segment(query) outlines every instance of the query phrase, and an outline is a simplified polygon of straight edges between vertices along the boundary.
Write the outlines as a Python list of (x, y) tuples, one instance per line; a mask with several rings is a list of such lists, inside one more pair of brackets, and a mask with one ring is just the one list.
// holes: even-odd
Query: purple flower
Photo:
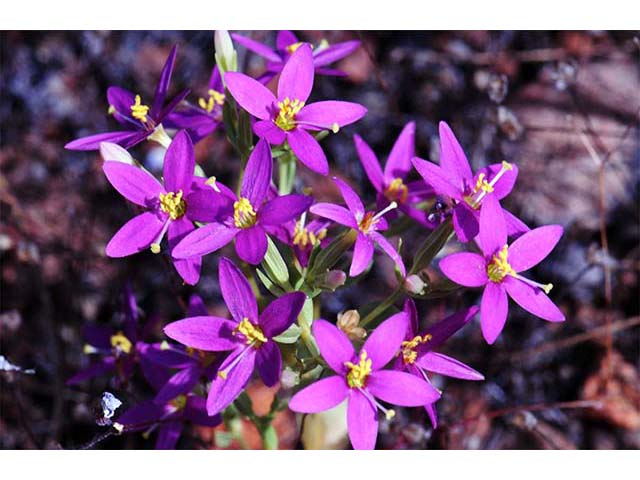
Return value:
[[(194, 176), (195, 160), (192, 142), (186, 132), (180, 130), (167, 150), (164, 161), (164, 186), (149, 173), (139, 168), (116, 161), (108, 161), (104, 163), (103, 168), (108, 180), (118, 192), (128, 200), (146, 209), (144, 213), (138, 215), (122, 226), (106, 246), (106, 254), (111, 257), (124, 257), (149, 248), (155, 253), (160, 253), (160, 244), (164, 236), (168, 235), (169, 248), (173, 250), (180, 240), (195, 230), (194, 221), (203, 222), (213, 221), (217, 218), (219, 206), (225, 197), (221, 194), (219, 185), (208, 186), (203, 178)], [(173, 264), (184, 281), (190, 284), (198, 283), (202, 258), (177, 259), (173, 257)]]
[(433, 195), (433, 190), (422, 181), (406, 183), (406, 178), (412, 167), (412, 159), (415, 155), (415, 123), (411, 122), (406, 125), (397, 139), (389, 155), (383, 171), (376, 155), (368, 144), (358, 135), (354, 135), (354, 141), (360, 161), (371, 183), (377, 192), (377, 203), (379, 208), (384, 208), (392, 202), (396, 202), (400, 210), (415, 220), (431, 228), (435, 227), (434, 222), (429, 221), (425, 211), (417, 209), (414, 205)]
[[(239, 44), (264, 58), (267, 62), (266, 66), (267, 72), (260, 77), (260, 81), (266, 84), (278, 73), (282, 71), (287, 61), (305, 42), (300, 42), (293, 32), (284, 30), (278, 32), (276, 43), (276, 50), (264, 44), (238, 34), (232, 34), (233, 39)], [(345, 76), (345, 73), (337, 69), (327, 68), (328, 65), (344, 58), (352, 53), (360, 46), (360, 42), (356, 40), (338, 43), (331, 45), (324, 38), (313, 51), (313, 63), (316, 74), (336, 76)]]
[(114, 86), (108, 88), (107, 95), (109, 106), (109, 113), (126, 129), (122, 131), (102, 133), (75, 140), (65, 145), (65, 149), (76, 150), (98, 150), (102, 141), (117, 143), (127, 149), (156, 134), (165, 133), (161, 129), (162, 122), (188, 94), (189, 90), (183, 90), (165, 104), (175, 60), (177, 49), (175, 45), (169, 54), (162, 71), (151, 106), (142, 102), (141, 96), (122, 88)]
[(502, 209), (494, 195), (489, 195), (485, 198), (480, 217), (480, 230), (477, 240), (483, 255), (467, 252), (453, 254), (443, 259), (439, 264), (443, 273), (454, 282), (469, 287), (484, 287), (481, 305), (481, 325), (484, 338), (491, 345), (502, 331), (507, 318), (508, 308), (507, 294), (524, 309), (545, 320), (553, 322), (565, 321), (564, 315), (546, 294), (552, 289), (552, 284), (540, 284), (522, 276), (520, 272), (528, 270), (544, 259), (556, 245), (563, 233), (563, 228), (558, 225), (543, 226), (525, 233), (508, 246), (507, 241), (507, 228)]
[(222, 420), (220, 415), (210, 416), (206, 413), (205, 398), (193, 394), (188, 394), (177, 396), (166, 402), (159, 403), (152, 401), (145, 401), (128, 409), (119, 416), (116, 423), (125, 427), (128, 432), (143, 431), (144, 436), (150, 435), (154, 430), (158, 430), (155, 448), (161, 450), (173, 449), (180, 437), (185, 423), (190, 422), (197, 425), (212, 427), (219, 425)]
[(224, 88), (219, 70), (216, 65), (212, 71), (209, 82), (206, 97), (199, 97), (197, 105), (189, 105), (185, 108), (179, 109), (173, 112), (168, 115), (164, 124), (167, 128), (184, 129), (188, 132), (193, 142), (196, 143), (212, 133), (222, 124), (222, 111), (225, 99)]
[(307, 267), (309, 258), (314, 247), (318, 245), (323, 248), (330, 243), (330, 239), (327, 235), (327, 231), (332, 222), (324, 220), (313, 220), (307, 223), (307, 214), (305, 211), (297, 220), (293, 220), (278, 228), (273, 228), (273, 235), (283, 243), (291, 247), (295, 257), (302, 267)]
[(219, 261), (219, 282), (223, 297), (233, 319), (231, 320), (210, 316), (198, 316), (184, 319), (167, 325), (164, 330), (167, 336), (187, 346), (205, 351), (231, 351), (220, 366), (215, 380), (212, 382), (207, 401), (207, 410), (211, 416), (220, 412), (232, 402), (246, 386), (256, 365), (265, 386), (274, 386), (279, 380), (282, 367), (282, 360), (279, 348), (272, 338), (286, 330), (297, 319), (306, 298), (300, 291), (286, 294), (272, 302), (259, 316), (257, 302), (249, 283), (238, 268), (229, 260), (223, 257)]
[(183, 259), (197, 258), (218, 250), (235, 238), (236, 242), (236, 252), (241, 259), (255, 266), (262, 261), (267, 250), (267, 237), (264, 227), (279, 225), (296, 217), (306, 210), (313, 201), (311, 197), (295, 194), (277, 197), (267, 201), (272, 175), (273, 161), (268, 143), (264, 140), (260, 140), (249, 157), (242, 181), (239, 198), (229, 191), (225, 197), (225, 203), (221, 206), (218, 220), (200, 228), (185, 236), (172, 252), (174, 258)]
[[(394, 369), (408, 372), (422, 379), (432, 388), (427, 372), (434, 373), (454, 378), (469, 380), (483, 380), (484, 376), (472, 368), (453, 358), (433, 351), (439, 347), (450, 337), (469, 322), (478, 313), (479, 308), (474, 306), (466, 310), (449, 316), (430, 327), (420, 334), (416, 307), (412, 299), (407, 299), (404, 308), (410, 319), (409, 325), (405, 339), (402, 343), (397, 360), (394, 365)], [(425, 408), (435, 429), (437, 426), (437, 413), (435, 407), (435, 402), (425, 404)]]
[(370, 335), (357, 356), (347, 336), (334, 325), (324, 320), (317, 320), (313, 323), (312, 330), (322, 356), (332, 370), (337, 374), (320, 380), (303, 389), (293, 396), (289, 404), (291, 410), (303, 413), (314, 413), (333, 408), (348, 398), (347, 417), (348, 431), (351, 442), (355, 449), (374, 449), (378, 428), (378, 410), (382, 411), (388, 420), (395, 415), (394, 411), (386, 408), (378, 402), (376, 398), (391, 404), (403, 406), (419, 406), (434, 402), (439, 398), (439, 393), (422, 380), (408, 373), (394, 370), (382, 370), (398, 352), (407, 330), (408, 322), (407, 314), (403, 312), (392, 316), (377, 327)]
[(325, 175), (329, 172), (327, 159), (320, 145), (310, 133), (325, 130), (337, 132), (340, 127), (351, 124), (364, 116), (367, 110), (361, 105), (349, 102), (335, 101), (323, 101), (305, 105), (311, 92), (314, 78), (314, 71), (312, 53), (309, 45), (305, 44), (298, 48), (285, 65), (278, 81), (277, 98), (263, 85), (249, 76), (231, 71), (225, 74), (225, 81), (228, 89), (240, 106), (259, 120), (253, 126), (254, 131), (259, 137), (267, 139), (272, 145), (280, 145), (286, 140), (294, 153), (305, 165), (315, 172)]
[[(501, 164), (493, 164), (478, 171), (474, 177), (468, 161), (462, 149), (450, 128), (445, 122), (440, 122), (439, 126), (440, 140), (440, 167), (417, 157), (413, 158), (413, 164), (427, 184), (431, 186), (437, 194), (448, 197), (454, 202), (453, 215), (453, 223), (456, 234), (461, 242), (467, 242), (477, 237), (479, 227), (478, 223), (479, 211), (488, 193), (493, 193), (499, 201), (510, 193), (516, 181), (518, 170), (516, 166), (503, 161)], [(524, 223), (508, 211), (504, 210), (509, 236), (516, 236), (530, 230)]]
[(367, 268), (373, 257), (375, 244), (379, 246), (396, 264), (400, 270), (403, 277), (406, 276), (406, 270), (401, 257), (391, 243), (379, 232), (387, 229), (388, 225), (383, 216), (389, 211), (397, 207), (396, 201), (392, 202), (384, 209), (377, 213), (370, 211), (366, 211), (360, 198), (352, 188), (338, 178), (334, 177), (334, 181), (338, 187), (347, 205), (348, 209), (338, 205), (327, 203), (317, 203), (310, 208), (310, 212), (354, 229), (358, 232), (355, 243), (353, 257), (349, 275), (353, 277), (359, 275)]

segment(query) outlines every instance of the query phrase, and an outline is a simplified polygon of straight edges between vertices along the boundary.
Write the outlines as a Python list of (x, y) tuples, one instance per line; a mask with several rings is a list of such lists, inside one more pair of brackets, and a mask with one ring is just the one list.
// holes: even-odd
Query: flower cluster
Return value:
[[(74, 150), (100, 150), (105, 158), (103, 170), (112, 187), (134, 206), (136, 214), (116, 232), (106, 246), (106, 255), (115, 259), (147, 251), (166, 257), (186, 284), (198, 285), (203, 261), (217, 264), (220, 293), (231, 318), (210, 315), (200, 296), (191, 296), (186, 317), (163, 326), (167, 339), (146, 343), (152, 329), (139, 326), (139, 311), (130, 287), (125, 292), (120, 329), (87, 326), (85, 352), (99, 359), (69, 380), (70, 386), (111, 371), (119, 387), (126, 385), (139, 365), (155, 397), (124, 409), (112, 425), (120, 432), (158, 432), (157, 448), (174, 448), (186, 422), (211, 427), (236, 414), (252, 419), (269, 447), (272, 416), (258, 417), (248, 409), (243, 393), (255, 373), (267, 387), (280, 386), (279, 398), (294, 412), (317, 414), (347, 401), (347, 429), (354, 449), (372, 449), (376, 444), (380, 411), (386, 421), (393, 421), (394, 407), (423, 407), (435, 429), (438, 420), (435, 405), (444, 394), (431, 383), (434, 375), (477, 381), (485, 379), (481, 373), (438, 350), (479, 313), (482, 334), (490, 345), (499, 337), (508, 316), (508, 296), (531, 314), (552, 322), (564, 321), (564, 315), (548, 296), (553, 285), (539, 283), (524, 274), (549, 254), (563, 235), (562, 227), (554, 225), (531, 229), (499, 204), (514, 189), (519, 169), (508, 161), (486, 165), (474, 174), (462, 148), (449, 126), (441, 121), (439, 165), (415, 156), (416, 123), (406, 123), (382, 167), (375, 152), (360, 135), (354, 135), (354, 149), (376, 195), (370, 203), (334, 171), (332, 182), (340, 196), (320, 202), (297, 174), (298, 161), (316, 175), (328, 176), (332, 168), (320, 141), (361, 119), (368, 111), (363, 105), (339, 100), (309, 101), (316, 74), (343, 76), (343, 72), (329, 66), (359, 48), (359, 41), (313, 45), (300, 40), (289, 30), (278, 33), (275, 49), (244, 36), (231, 35), (235, 42), (265, 59), (265, 71), (257, 80), (237, 70), (237, 54), (227, 32), (216, 32), (216, 62), (208, 86), (192, 103), (187, 89), (166, 101), (178, 50), (174, 46), (161, 73), (153, 101), (147, 105), (142, 96), (119, 87), (108, 88), (109, 114), (125, 129), (74, 140), (66, 148)], [(376, 264), (376, 248), (393, 261), (398, 287), (372, 309), (362, 303), (336, 323), (321, 318), (324, 298), (345, 284), (359, 282)], [(483, 287), (480, 305), (468, 307), (423, 329), (415, 301), (442, 295), (437, 286), (450, 280), (464, 287)], [(235, 184), (223, 185), (214, 174), (206, 175), (197, 163), (193, 145), (222, 129), (237, 154), (239, 175)], [(126, 151), (146, 139), (165, 147), (162, 178), (157, 178)], [(415, 251), (404, 251), (403, 234), (409, 228), (423, 242)], [(440, 272), (449, 280), (428, 278), (427, 269), (437, 258)], [(237, 259), (214, 255), (233, 242)], [(444, 247), (471, 250), (441, 255)]]

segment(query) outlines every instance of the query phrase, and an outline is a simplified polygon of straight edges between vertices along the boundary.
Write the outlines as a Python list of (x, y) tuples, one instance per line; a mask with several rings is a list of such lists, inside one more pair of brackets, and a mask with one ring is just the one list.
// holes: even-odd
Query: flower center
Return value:
[(374, 227), (378, 222), (378, 218), (375, 218), (374, 212), (367, 212), (359, 223), (359, 229), (365, 233)]
[(177, 193), (171, 192), (159, 195), (161, 210), (168, 214), (171, 219), (175, 220), (183, 216), (186, 211), (186, 204), (183, 198), (183, 193), (181, 189)]
[(367, 358), (366, 350), (361, 350), (359, 360), (357, 364), (353, 364), (352, 362), (345, 362), (344, 364), (349, 370), (347, 377), (347, 382), (350, 388), (363, 388), (366, 380), (372, 370), (372, 360)]
[(209, 113), (213, 111), (216, 106), (222, 106), (224, 103), (225, 97), (224, 93), (219, 92), (213, 89), (209, 89), (207, 93), (208, 93), (208, 99), (199, 98), (198, 103), (201, 108)]
[(142, 122), (143, 123), (147, 123), (147, 117), (149, 109), (149, 106), (142, 104), (140, 94), (135, 96), (134, 104), (130, 107), (133, 118)]
[(406, 201), (408, 194), (408, 188), (403, 182), (402, 178), (395, 178), (384, 191), (383, 193), (389, 201), (398, 201), (399, 203), (403, 203)]
[(480, 208), (481, 201), (488, 193), (492, 193), (496, 184), (503, 175), (508, 171), (513, 169), (512, 165), (505, 161), (503, 161), (500, 171), (494, 176), (490, 182), (486, 180), (485, 174), (481, 173), (478, 177), (475, 185), (471, 192), (464, 196), (464, 201), (470, 206), (475, 209)]
[(320, 230), (317, 234), (309, 230), (303, 226), (302, 221), (298, 221), (296, 224), (293, 237), (293, 244), (298, 246), (303, 249), (310, 245), (312, 247), (318, 244), (326, 237), (327, 231), (328, 230), (324, 229)]
[(508, 275), (512, 275), (516, 273), (508, 262), (508, 246), (504, 245), (497, 255), (494, 255), (487, 267), (487, 275), (492, 282), (499, 283)]
[(411, 340), (407, 341), (403, 341), (401, 345), (401, 352), (404, 364), (414, 364), (417, 358), (417, 352), (416, 350), (418, 346), (427, 342), (432, 339), (432, 335), (428, 334), (423, 335), (425, 336), (416, 336)]
[(117, 352), (121, 352), (126, 354), (130, 354), (132, 347), (132, 343), (122, 332), (118, 332), (117, 334), (111, 336), (110, 341), (111, 345)]
[(182, 394), (180, 395), (179, 395), (169, 402), (170, 406), (177, 411), (181, 410), (185, 408), (187, 402), (187, 398), (186, 395)]
[(234, 202), (234, 222), (235, 226), (239, 228), (246, 229), (252, 227), (256, 222), (256, 213), (251, 203), (248, 199), (244, 197), (240, 197), (238, 201)]
[(233, 331), (233, 335), (241, 334), (245, 337), (245, 341), (247, 345), (252, 345), (256, 348), (259, 348), (262, 344), (267, 342), (267, 339), (259, 326), (255, 325), (246, 318), (244, 318)]
[(297, 99), (291, 100), (287, 97), (284, 101), (276, 103), (279, 109), (278, 115), (275, 120), (277, 126), (286, 131), (292, 130), (295, 126), (295, 117), (300, 111), (304, 107), (305, 103)]

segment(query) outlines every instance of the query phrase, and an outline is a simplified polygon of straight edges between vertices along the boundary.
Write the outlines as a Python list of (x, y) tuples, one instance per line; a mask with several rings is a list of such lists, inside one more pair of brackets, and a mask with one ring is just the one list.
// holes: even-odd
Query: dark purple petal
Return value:
[(250, 284), (242, 272), (232, 261), (225, 257), (221, 257), (219, 263), (219, 283), (222, 295), (226, 305), (235, 321), (239, 323), (246, 317), (253, 322), (258, 321), (258, 307), (256, 299)]
[(287, 47), (298, 43), (298, 39), (293, 32), (286, 30), (282, 30), (278, 32), (276, 40), (276, 46), (278, 50), (282, 51), (286, 50)]
[(273, 145), (280, 145), (285, 141), (286, 137), (285, 131), (276, 125), (273, 121), (269, 119), (270, 120), (262, 120), (256, 121), (253, 125), (253, 131), (259, 138), (263, 138)]
[(343, 375), (347, 372), (344, 363), (354, 360), (355, 352), (353, 346), (347, 336), (333, 324), (321, 319), (318, 319), (313, 322), (312, 328), (312, 332), (322, 356), (330, 367), (337, 373)]
[(404, 311), (393, 315), (379, 325), (369, 336), (361, 348), (367, 352), (367, 357), (371, 359), (373, 371), (380, 370), (399, 352), (402, 342), (405, 338), (406, 333), (409, 326), (409, 320), (408, 316)]
[(186, 194), (191, 185), (194, 174), (195, 164), (195, 159), (192, 141), (186, 131), (181, 129), (173, 139), (166, 152), (164, 160), (163, 172), (165, 189), (169, 192), (177, 192), (181, 190)]
[(219, 223), (211, 223), (197, 229), (183, 239), (172, 251), (172, 256), (177, 259), (199, 257), (216, 251), (228, 244), (236, 235), (239, 229)]
[(464, 188), (465, 181), (471, 180), (472, 176), (472, 172), (469, 163), (463, 150), (449, 126), (444, 122), (439, 122), (440, 149), (440, 164), (443, 170), (455, 186), (459, 188)]
[(358, 156), (367, 176), (377, 192), (381, 192), (384, 188), (384, 184), (383, 173), (378, 160), (375, 154), (369, 145), (358, 135), (354, 135), (354, 142)]
[(337, 185), (346, 204), (349, 209), (354, 215), (357, 218), (364, 216), (365, 210), (363, 203), (358, 195), (347, 183), (336, 177), (332, 177), (336, 185)]
[(174, 374), (160, 390), (154, 399), (154, 402), (161, 405), (166, 403), (178, 396), (189, 393), (197, 383), (202, 373), (202, 368), (198, 365), (193, 365), (183, 369)]
[(100, 143), (105, 142), (112, 142), (123, 146), (133, 139), (138, 139), (140, 136), (140, 132), (136, 131), (122, 131), (120, 132), (110, 132), (97, 134), (77, 139), (66, 144), (64, 148), (70, 150), (86, 151), (97, 150), (100, 148)]
[(424, 350), (431, 350), (437, 348), (445, 342), (449, 338), (474, 318), (480, 309), (476, 305), (460, 312), (455, 313), (436, 323), (427, 329), (425, 333), (431, 336), (430, 340), (424, 345)]
[(503, 208), (503, 212), (507, 228), (507, 233), (509, 237), (513, 238), (517, 238), (527, 232), (531, 230), (524, 222), (507, 210)]
[(342, 101), (320, 101), (305, 106), (296, 116), (296, 122), (306, 128), (308, 126), (313, 130), (319, 129), (334, 130), (336, 125), (342, 127), (352, 124), (366, 115), (367, 109), (363, 106), (357, 103)]
[(209, 416), (206, 410), (206, 399), (195, 395), (191, 395), (187, 397), (187, 402), (184, 411), (184, 418), (197, 425), (207, 426), (211, 427), (219, 425), (222, 421), (221, 416), (219, 415)]
[(387, 180), (391, 180), (395, 178), (400, 178), (404, 179), (412, 167), (411, 161), (415, 154), (415, 122), (409, 122), (403, 129), (396, 141), (389, 155), (385, 165), (384, 174)]
[(417, 335), (419, 328), (419, 323), (418, 314), (415, 302), (412, 298), (408, 297), (405, 301), (403, 308), (403, 311), (408, 315), (409, 321), (406, 338), (410, 339)]
[(192, 294), (189, 299), (188, 314), (190, 316), (208, 316), (208, 311), (205, 304), (203, 300), (200, 296), (196, 294)]
[(477, 241), (484, 254), (488, 257), (494, 254), (507, 244), (507, 239), (506, 224), (504, 218), (503, 211), (496, 197), (492, 194), (488, 194), (482, 201), (479, 224), (480, 228), (478, 235)]
[(508, 300), (506, 292), (502, 285), (489, 281), (485, 287), (481, 302), (481, 322), (482, 332), (485, 339), (489, 344), (493, 344), (503, 329), (507, 318), (508, 308)]
[(426, 183), (432, 187), (436, 193), (443, 195), (462, 201), (462, 197), (463, 193), (461, 187), (454, 185), (441, 167), (417, 157), (413, 157), (412, 162), (418, 172), (423, 178)]
[(209, 316), (200, 316), (198, 317), (192, 317), (170, 323), (164, 329), (164, 333), (170, 338), (190, 347), (206, 351), (224, 351), (231, 350), (237, 347), (238, 343), (232, 333), (236, 325), (233, 321), (217, 317)]
[(99, 360), (70, 378), (66, 381), (66, 385), (74, 385), (114, 370), (115, 366), (115, 358), (110, 356), (109, 357), (105, 357)]
[(345, 380), (342, 376), (332, 376), (320, 380), (306, 387), (295, 394), (291, 399), (288, 406), (290, 410), (302, 413), (315, 413), (324, 411), (332, 408), (343, 402), (347, 397), (349, 389)]
[(90, 345), (99, 349), (108, 350), (112, 349), (110, 341), (111, 337), (114, 333), (114, 329), (109, 326), (103, 325), (93, 325), (89, 324), (84, 326), (82, 331), (82, 335), (85, 341)]
[(169, 87), (177, 52), (177, 44), (172, 49), (164, 64), (157, 87), (155, 92), (153, 105), (152, 106), (151, 115), (155, 117), (159, 115), (165, 102)]
[(266, 45), (244, 36), (237, 34), (231, 34), (231, 37), (239, 44), (243, 46), (249, 50), (255, 53), (268, 60), (275, 62), (280, 62), (282, 59), (273, 49)]
[(309, 211), (314, 214), (352, 228), (358, 228), (358, 225), (353, 214), (347, 209), (341, 206), (333, 204), (320, 202), (311, 206)]
[[(167, 344), (155, 344), (151, 345), (146, 345), (144, 349), (144, 355), (149, 361), (166, 368), (175, 368), (182, 369), (198, 363), (198, 360), (194, 357), (186, 352), (182, 345)], [(204, 315), (192, 315), (195, 316), (206, 316), (209, 314), (205, 313)]]
[(286, 97), (293, 101), (297, 99), (302, 102), (306, 102), (311, 92), (313, 86), (314, 74), (313, 60), (311, 48), (309, 44), (303, 44), (296, 50), (286, 62), (282, 70), (278, 83), (277, 97), (279, 101), (283, 101)]
[(266, 387), (274, 387), (279, 381), (282, 369), (282, 357), (279, 349), (277, 345), (274, 341), (270, 340), (259, 347), (256, 358), (256, 365), (260, 376)]
[(165, 222), (156, 213), (150, 212), (144, 212), (125, 223), (111, 239), (107, 245), (105, 251), (107, 256), (115, 258), (124, 257), (141, 251), (149, 248), (151, 244), (155, 241), (162, 230)]
[(273, 166), (273, 161), (270, 148), (268, 142), (264, 139), (260, 139), (249, 157), (242, 181), (240, 196), (249, 200), (254, 209), (258, 210), (264, 201), (271, 182)]
[(486, 261), (481, 255), (469, 252), (463, 252), (450, 255), (444, 258), (440, 261), (439, 266), (444, 275), (451, 280), (461, 285), (469, 287), (479, 287), (485, 285), (488, 281)]
[(149, 353), (151, 350), (151, 345), (141, 342), (137, 342), (136, 346), (136, 350), (139, 356), (139, 364), (144, 378), (155, 391), (159, 389), (170, 379), (170, 374), (167, 368), (156, 363), (151, 359)]
[(374, 254), (374, 245), (372, 239), (360, 232), (358, 232), (355, 242), (351, 266), (350, 267), (349, 276), (354, 277), (360, 275), (368, 266), (371, 262)]
[[(207, 185), (205, 188), (197, 189), (185, 197), (186, 209), (186, 215), (191, 221), (206, 222), (219, 222), (233, 214), (233, 200), (226, 195), (216, 192), (213, 187)], [(216, 185), (218, 189), (222, 190), (222, 184), (218, 183)]]
[(156, 117), (155, 116), (156, 123), (161, 123), (165, 117), (172, 113), (177, 106), (187, 97), (190, 92), (188, 89), (184, 89), (177, 94), (167, 103)]
[(320, 145), (311, 134), (300, 128), (295, 128), (287, 133), (287, 140), (292, 150), (299, 160), (306, 166), (313, 171), (322, 175), (327, 175), (329, 172), (328, 161)]
[(259, 324), (262, 328), (264, 334), (269, 338), (279, 335), (295, 322), (301, 310), (306, 299), (306, 295), (301, 292), (293, 292), (284, 295), (271, 302), (260, 315)]
[(155, 446), (155, 450), (173, 450), (177, 443), (182, 432), (183, 426), (183, 422), (175, 420), (177, 421), (170, 421), (162, 424), (159, 428)]
[(449, 377), (475, 381), (484, 380), (484, 376), (475, 370), (461, 362), (455, 359), (439, 353), (433, 352), (428, 352), (416, 359), (416, 364), (428, 371)]
[(259, 225), (256, 225), (251, 228), (240, 230), (236, 236), (236, 252), (242, 260), (252, 265), (257, 265), (263, 260), (267, 250), (267, 237), (263, 228)]
[(334, 44), (327, 47), (314, 54), (314, 64), (316, 68), (328, 65), (345, 57), (355, 51), (360, 46), (360, 41), (356, 40), (351, 41), (347, 41)]
[(367, 380), (366, 389), (376, 397), (384, 401), (395, 405), (411, 407), (420, 406), (437, 401), (440, 397), (440, 393), (432, 386), (423, 379), (406, 372), (390, 370), (380, 370), (372, 373)]
[(270, 225), (279, 225), (285, 223), (298, 217), (310, 207), (313, 202), (313, 198), (309, 196), (296, 194), (290, 194), (278, 197), (268, 202), (261, 207), (258, 212), (258, 219), (260, 223)]
[(147, 400), (124, 411), (117, 419), (118, 423), (132, 427), (136, 426), (135, 430), (147, 429), (148, 428), (155, 423), (160, 420), (164, 413), (164, 408), (150, 400)]
[(431, 423), (434, 430), (436, 429), (438, 424), (437, 418), (437, 412), (436, 408), (435, 403), (433, 403), (424, 406), (425, 410), (426, 411)]
[[(112, 86), (107, 89), (107, 97), (109, 105), (111, 106), (119, 113), (126, 116), (131, 117), (131, 107), (135, 102), (135, 95), (133, 92), (117, 86)], [(119, 117), (114, 115), (114, 118), (119, 119)]]
[(513, 269), (517, 272), (525, 271), (533, 267), (546, 258), (557, 244), (563, 233), (563, 227), (559, 225), (547, 225), (530, 231), (522, 235), (509, 246), (508, 251), (508, 260)]
[(513, 300), (524, 309), (533, 314), (545, 320), (552, 322), (560, 322), (565, 321), (565, 317), (561, 310), (552, 302), (542, 289), (530, 285), (518, 279), (510, 277), (506, 277), (503, 282), (505, 288)]
[(365, 396), (358, 390), (353, 389), (349, 391), (349, 400), (347, 410), (347, 422), (349, 438), (354, 449), (363, 450), (374, 450), (378, 431), (378, 425), (377, 410)]
[(479, 223), (477, 218), (477, 213), (470, 208), (466, 203), (461, 202), (453, 208), (453, 223), (454, 229), (459, 240), (463, 243), (473, 240), (479, 234)]
[(263, 120), (271, 119), (271, 109), (276, 99), (274, 95), (263, 85), (254, 79), (246, 75), (235, 72), (227, 72), (225, 75), (225, 81), (228, 89), (239, 105), (253, 116)]
[(248, 347), (248, 349), (242, 358), (238, 362), (237, 359), (238, 351), (232, 353), (221, 365), (220, 371), (224, 370), (233, 362), (237, 361), (236, 365), (226, 374), (225, 378), (218, 375), (211, 384), (207, 400), (207, 411), (209, 415), (214, 415), (220, 412), (234, 401), (246, 386), (250, 378), (253, 371), (257, 352), (253, 347)]

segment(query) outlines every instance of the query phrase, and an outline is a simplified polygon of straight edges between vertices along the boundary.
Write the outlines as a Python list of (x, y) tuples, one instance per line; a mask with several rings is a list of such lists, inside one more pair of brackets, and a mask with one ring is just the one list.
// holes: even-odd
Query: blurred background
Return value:
[[(333, 172), (343, 175), (370, 201), (375, 197), (355, 153), (351, 134), (359, 133), (384, 160), (404, 124), (415, 120), (418, 156), (438, 161), (437, 121), (450, 123), (475, 169), (505, 159), (521, 168), (518, 183), (505, 205), (532, 227), (557, 222), (565, 227), (565, 236), (549, 258), (534, 270), (532, 277), (556, 285), (551, 295), (568, 317), (564, 324), (549, 324), (511, 305), (509, 322), (493, 348), (484, 343), (477, 320), (457, 334), (443, 350), (485, 374), (485, 383), (438, 378), (435, 384), (446, 392), (438, 403), (440, 427), (433, 431), (423, 409), (400, 410), (392, 423), (381, 421), (378, 448), (482, 449), (513, 448), (640, 448), (639, 179), (640, 42), (636, 32), (582, 32), (364, 32), (308, 31), (296, 33), (305, 41), (360, 39), (363, 46), (337, 66), (349, 74), (346, 78), (316, 77), (313, 99), (335, 98), (363, 103), (370, 111), (362, 121), (322, 141)], [(180, 45), (170, 92), (191, 87), (191, 101), (205, 94), (213, 60), (213, 32), (1, 32), (0, 37), (0, 257), (1, 261), (0, 356), (0, 446), (5, 449), (82, 447), (102, 432), (94, 417), (102, 392), (109, 390), (129, 405), (144, 397), (144, 388), (119, 390), (104, 376), (70, 389), (64, 382), (90, 361), (83, 353), (82, 326), (113, 324), (118, 315), (122, 288), (129, 280), (144, 316), (158, 319), (152, 338), (162, 340), (161, 326), (183, 316), (189, 294), (199, 292), (212, 313), (225, 314), (218, 288), (215, 255), (205, 258), (202, 279), (196, 288), (182, 285), (174, 271), (150, 252), (119, 260), (106, 258), (103, 246), (131, 214), (129, 207), (105, 179), (98, 152), (67, 152), (62, 145), (78, 137), (114, 129), (116, 124), (107, 114), (106, 88), (116, 84), (150, 97), (171, 45)], [(275, 418), (281, 448), (346, 447), (343, 413), (307, 423), (302, 441), (294, 415), (285, 410)], [(371, 273), (360, 283), (325, 296), (321, 316), (334, 322), (338, 313), (384, 298), (394, 284), (392, 265), (380, 256)], [(220, 130), (197, 145), (197, 160), (207, 173), (227, 183), (236, 177), (239, 161)], [(477, 290), (418, 304), (424, 326), (479, 300)], [(241, 445), (219, 427), (190, 429), (180, 442), (180, 448), (233, 448)], [(329, 179), (300, 169), (300, 185), (311, 186), (319, 198), (339, 200)], [(145, 141), (131, 153), (154, 172), (160, 167), (163, 149)], [(136, 434), (106, 439), (97, 448), (152, 448), (154, 442)], [(249, 387), (256, 411), (268, 408), (275, 392), (256, 382)], [(254, 77), (263, 71), (263, 60), (239, 47), (240, 65)], [(240, 425), (244, 444), (257, 449), (261, 443), (251, 424)], [(273, 46), (276, 32), (240, 32)], [(418, 227), (405, 237), (407, 252), (425, 237)]]

